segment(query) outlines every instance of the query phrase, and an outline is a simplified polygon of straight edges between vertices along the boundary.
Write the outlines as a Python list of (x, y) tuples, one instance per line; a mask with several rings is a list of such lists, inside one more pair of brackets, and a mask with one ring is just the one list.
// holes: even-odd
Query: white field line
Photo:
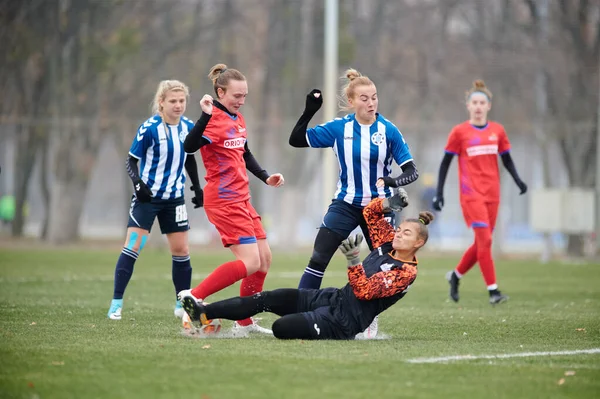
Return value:
[(406, 362), (415, 364), (436, 363), (445, 363), (457, 361), (488, 359), (496, 360), (497, 359), (520, 358), (532, 357), (551, 356), (582, 355), (580, 354), (600, 354), (600, 348), (591, 348), (593, 349), (574, 350), (566, 351), (528, 352), (508, 354), (484, 355), (460, 355), (440, 357), (416, 358), (406, 360)]

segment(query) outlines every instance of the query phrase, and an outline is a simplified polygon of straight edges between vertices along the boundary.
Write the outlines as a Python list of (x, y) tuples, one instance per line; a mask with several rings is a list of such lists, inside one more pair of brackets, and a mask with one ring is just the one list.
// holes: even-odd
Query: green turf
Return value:
[[(511, 298), (509, 302), (495, 308), (489, 305), (479, 270), (474, 270), (462, 280), (460, 305), (448, 302), (444, 274), (457, 260), (443, 259), (422, 255), (419, 276), (406, 297), (380, 317), (380, 330), (391, 338), (384, 340), (340, 342), (282, 342), (265, 336), (237, 339), (193, 339), (181, 335), (178, 322), (173, 316), (174, 293), (170, 277), (170, 254), (146, 249), (138, 261), (134, 277), (126, 293), (123, 321), (110, 321), (105, 318), (112, 291), (114, 265), (119, 251), (17, 250), (0, 249), (0, 398), (399, 398), (600, 398), (600, 354), (458, 361), (441, 364), (410, 364), (407, 359), (470, 354), (476, 355), (600, 348), (600, 265), (501, 261), (496, 264), (501, 287)], [(296, 286), (309, 254), (276, 255), (265, 289)], [(221, 262), (232, 258), (225, 249), (204, 255), (197, 249), (192, 256), (195, 282)], [(324, 285), (339, 286), (345, 284), (344, 264), (338, 255), (330, 266)], [(236, 295), (236, 285), (209, 300)], [(268, 326), (275, 316), (266, 314), (261, 323)], [(576, 375), (564, 376), (570, 370)]]

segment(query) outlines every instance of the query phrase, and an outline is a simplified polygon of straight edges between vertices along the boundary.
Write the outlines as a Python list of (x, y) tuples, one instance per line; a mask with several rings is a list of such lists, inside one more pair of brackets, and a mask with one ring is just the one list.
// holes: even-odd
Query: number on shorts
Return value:
[(180, 205), (175, 208), (175, 222), (177, 223), (185, 221), (187, 221), (188, 215), (187, 217), (187, 212), (186, 208), (184, 204)]

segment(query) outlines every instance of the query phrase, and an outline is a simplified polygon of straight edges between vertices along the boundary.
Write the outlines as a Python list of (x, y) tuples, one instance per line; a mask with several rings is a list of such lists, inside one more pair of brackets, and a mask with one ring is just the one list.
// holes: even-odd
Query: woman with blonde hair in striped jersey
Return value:
[[(325, 271), (334, 253), (342, 241), (346, 239), (353, 230), (360, 226), (370, 249), (373, 249), (363, 214), (364, 207), (374, 198), (386, 198), (392, 196), (392, 188), (408, 185), (418, 179), (418, 172), (407, 144), (399, 129), (390, 121), (378, 113), (378, 96), (376, 86), (370, 79), (354, 69), (348, 69), (342, 79), (345, 81), (341, 97), (341, 110), (350, 113), (309, 129), (309, 122), (322, 105), (323, 97), (320, 90), (314, 89), (307, 95), (304, 111), (292, 131), (289, 141), (290, 145), (297, 148), (332, 148), (339, 163), (339, 178), (336, 192), (316, 236), (312, 255), (300, 281), (298, 289), (316, 289), (320, 288)], [(393, 161), (402, 168), (402, 174), (396, 177), (391, 176)], [(377, 335), (377, 317), (366, 333), (371, 336)], [(386, 219), (394, 226), (394, 213), (386, 213)]]
[[(164, 80), (159, 83), (152, 106), (152, 116), (140, 125), (134, 137), (126, 162), (126, 170), (133, 184), (134, 191), (130, 207), (126, 239), (115, 269), (113, 298), (108, 313), (108, 319), (121, 320), (124, 293), (132, 275), (135, 263), (145, 243), (155, 219), (158, 218), (161, 232), (166, 235), (172, 256), (172, 278), (176, 293), (190, 287), (192, 271), (189, 254), (188, 239), (189, 226), (184, 196), (186, 178), (184, 167), (192, 183), (191, 189), (196, 194), (192, 201), (197, 209), (202, 206), (203, 191), (200, 187), (196, 161), (193, 155), (186, 153), (183, 147), (184, 140), (193, 127), (193, 122), (184, 116), (189, 95), (189, 88), (179, 80)], [(181, 318), (186, 314), (177, 300), (174, 312), (176, 317)]]

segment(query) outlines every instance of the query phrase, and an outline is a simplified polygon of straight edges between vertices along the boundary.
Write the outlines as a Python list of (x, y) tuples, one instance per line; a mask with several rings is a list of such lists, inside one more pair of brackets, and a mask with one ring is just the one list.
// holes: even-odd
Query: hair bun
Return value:
[(473, 82), (473, 87), (477, 90), (486, 88), (486, 86), (483, 80), (479, 79)]
[(422, 211), (421, 213), (420, 211), (418, 218), (421, 223), (425, 225), (429, 225), (434, 219), (435, 218), (433, 214), (431, 212), (427, 211)]
[(346, 76), (349, 81), (351, 81), (361, 76), (362, 76), (362, 74), (356, 70), (352, 68), (351, 68), (346, 71)]

